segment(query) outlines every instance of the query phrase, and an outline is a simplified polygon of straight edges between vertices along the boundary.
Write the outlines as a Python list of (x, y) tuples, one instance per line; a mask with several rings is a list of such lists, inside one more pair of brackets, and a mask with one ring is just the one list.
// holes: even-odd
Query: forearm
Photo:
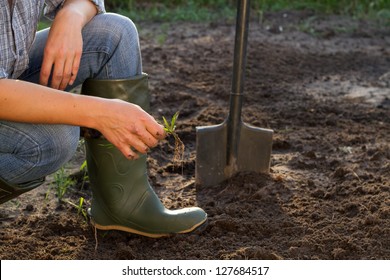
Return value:
[(136, 105), (117, 99), (105, 99), (96, 97), (73, 94), (34, 84), (22, 81), (14, 80), (0, 79), (0, 120), (5, 120), (17, 122), (48, 124), (64, 124), (87, 127), (96, 129), (102, 133), (107, 140), (113, 144), (127, 157), (138, 157), (132, 147), (144, 154), (148, 149), (157, 145), (157, 141), (165, 138), (165, 133), (163, 128), (153, 117)]
[[(0, 82), (0, 120), (4, 120), (20, 122), (33, 123), (58, 124), (66, 124), (96, 128), (96, 121), (99, 110), (104, 105), (101, 99), (68, 93), (42, 86), (22, 81), (2, 79)], [(93, 112), (90, 108), (94, 108)]]

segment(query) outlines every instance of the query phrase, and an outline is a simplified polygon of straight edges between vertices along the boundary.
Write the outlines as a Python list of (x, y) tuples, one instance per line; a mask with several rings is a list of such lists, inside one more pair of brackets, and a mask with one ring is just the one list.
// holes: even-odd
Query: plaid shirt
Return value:
[[(11, 9), (7, 0), (0, 0), (0, 79), (5, 78), (17, 78), (25, 71), (28, 66), (29, 60), (29, 51), (34, 40), (37, 29), (37, 26), (43, 7), (45, 16), (52, 20), (58, 11), (66, 0), (14, 0)], [(104, 0), (90, 0), (97, 6), (99, 13), (105, 12), (104, 4)]]

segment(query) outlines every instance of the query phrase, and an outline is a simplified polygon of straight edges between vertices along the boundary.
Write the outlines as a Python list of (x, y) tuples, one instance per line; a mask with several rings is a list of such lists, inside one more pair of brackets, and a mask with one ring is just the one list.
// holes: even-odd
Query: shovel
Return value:
[(196, 160), (195, 181), (197, 185), (210, 186), (218, 184), (239, 172), (248, 171), (263, 173), (269, 173), (272, 144), (273, 131), (269, 129), (258, 128), (245, 123), (241, 121), (242, 96), (244, 85), (245, 68), (250, 6), (249, 0), (239, 0), (237, 8), (237, 18), (235, 39), (232, 90), (230, 97), (230, 106), (228, 116), (221, 125), (205, 126), (196, 127)]

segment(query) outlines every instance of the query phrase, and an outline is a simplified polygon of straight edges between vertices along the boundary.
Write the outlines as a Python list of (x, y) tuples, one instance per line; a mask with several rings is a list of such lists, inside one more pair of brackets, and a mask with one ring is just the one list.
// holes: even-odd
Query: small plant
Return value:
[(82, 197), (80, 197), (78, 205), (68, 200), (65, 200), (68, 204), (72, 206), (76, 209), (77, 209), (77, 214), (80, 215), (80, 214), (84, 217), (85, 221), (88, 221), (88, 217), (87, 212), (83, 207), (84, 203), (84, 198)]
[(80, 197), (78, 207), (77, 205), (78, 214), (82, 214), (82, 215), (85, 219), (86, 221), (87, 219), (87, 212), (83, 207), (84, 202), (84, 198), (82, 197)]
[(85, 159), (84, 161), (80, 167), (80, 171), (83, 172), (82, 182), (80, 190), (81, 189), (83, 189), (86, 182), (87, 180), (88, 182), (89, 178), (87, 171), (87, 162)]
[(54, 184), (55, 193), (57, 197), (60, 202), (63, 201), (63, 198), (69, 187), (74, 184), (74, 180), (70, 179), (68, 175), (66, 174), (65, 169), (66, 168), (62, 167), (54, 174), (54, 179), (53, 186)]
[(175, 131), (176, 127), (176, 122), (178, 118), (180, 112), (176, 112), (173, 116), (170, 122), (163, 116), (164, 129), (167, 134), (167, 135), (171, 135), (173, 136), (175, 141), (174, 154), (173, 161), (174, 163), (178, 163), (183, 161), (185, 146)]

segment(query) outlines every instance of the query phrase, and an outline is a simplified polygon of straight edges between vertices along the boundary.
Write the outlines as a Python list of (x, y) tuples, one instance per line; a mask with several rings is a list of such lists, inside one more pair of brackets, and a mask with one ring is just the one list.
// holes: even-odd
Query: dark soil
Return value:
[[(149, 155), (150, 180), (159, 196), (168, 209), (197, 205), (207, 210), (209, 221), (203, 231), (160, 239), (152, 239), (122, 232), (98, 231), (96, 245), (95, 232), (88, 220), (69, 203), (58, 203), (53, 186), (54, 175), (50, 177), (44, 186), (0, 206), (0, 259), (7, 259), (390, 259), (390, 31), (386, 25), (368, 21), (360, 21), (338, 16), (316, 16), (308, 12), (285, 12), (265, 15), (262, 22), (254, 18), (250, 27), (243, 111), (243, 120), (254, 126), (275, 130), (270, 174), (242, 173), (214, 187), (195, 187), (196, 126), (220, 124), (227, 117), (233, 62), (234, 22), (194, 24), (186, 23), (138, 23), (143, 53), (144, 69), (150, 76), (152, 98), (152, 114), (159, 120), (180, 111), (177, 132), (186, 146), (183, 166), (173, 166), (172, 159), (174, 142), (169, 139), (160, 143)], [(65, 171), (79, 181), (68, 189), (65, 199), (77, 204), (80, 197), (85, 197), (83, 211), (91, 204), (91, 192), (89, 184), (77, 173), (84, 159), (82, 146)]]

